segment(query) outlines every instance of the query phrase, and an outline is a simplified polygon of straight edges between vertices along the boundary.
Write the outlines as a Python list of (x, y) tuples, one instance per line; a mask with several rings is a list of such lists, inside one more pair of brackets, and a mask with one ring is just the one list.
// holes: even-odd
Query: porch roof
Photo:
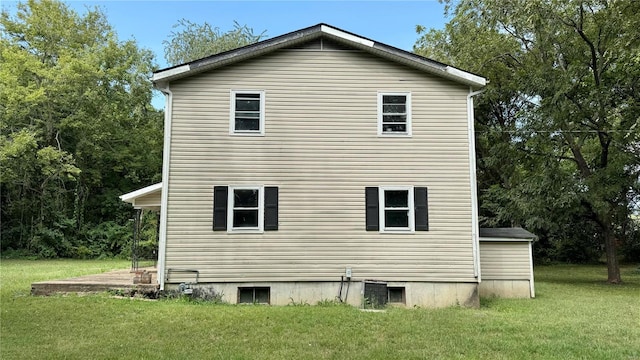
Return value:
[(125, 202), (132, 204), (134, 208), (139, 209), (160, 210), (161, 206), (161, 197), (163, 182), (155, 184), (143, 188), (120, 196), (120, 199)]

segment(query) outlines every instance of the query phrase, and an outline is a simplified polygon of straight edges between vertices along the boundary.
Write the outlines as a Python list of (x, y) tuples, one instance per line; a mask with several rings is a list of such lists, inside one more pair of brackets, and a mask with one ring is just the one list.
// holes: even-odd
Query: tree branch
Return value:
[(593, 73), (595, 83), (598, 88), (601, 82), (600, 79), (599, 72), (597, 68), (597, 60), (598, 58), (596, 49), (593, 43), (586, 35), (583, 28), (584, 20), (584, 8), (582, 3), (579, 10), (580, 22), (574, 28), (578, 33), (583, 40), (588, 46), (590, 50), (591, 56), (591, 66)]
[(591, 176), (591, 171), (585, 159), (581, 152), (580, 147), (576, 144), (574, 139), (570, 132), (564, 132), (563, 130), (562, 135), (574, 156), (576, 162), (579, 170), (583, 178), (587, 178)]

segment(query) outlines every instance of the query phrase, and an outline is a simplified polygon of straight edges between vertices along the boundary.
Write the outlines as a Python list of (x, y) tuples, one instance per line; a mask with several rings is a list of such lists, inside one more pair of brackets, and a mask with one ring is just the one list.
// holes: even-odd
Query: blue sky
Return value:
[[(225, 31), (233, 28), (233, 21), (253, 27), (255, 34), (264, 31), (269, 38), (320, 23), (327, 23), (347, 31), (393, 46), (410, 51), (418, 37), (414, 28), (419, 24), (429, 28), (442, 28), (447, 20), (444, 16), (444, 5), (435, 0), (412, 1), (217, 1), (155, 1), (64, 1), (74, 10), (83, 13), (87, 7), (100, 6), (121, 40), (135, 38), (140, 46), (152, 50), (156, 55), (156, 61), (161, 68), (166, 67), (162, 42), (167, 38), (175, 24), (182, 18), (198, 23), (206, 22)], [(10, 11), (15, 8), (16, 1), (0, 0), (3, 9)], [(162, 106), (162, 100), (154, 100), (154, 106)]]
[(166, 39), (179, 19), (183, 18), (198, 23), (208, 22), (224, 31), (232, 28), (234, 20), (253, 28), (256, 34), (265, 30), (269, 38), (323, 22), (374, 40), (410, 51), (417, 38), (415, 26), (419, 24), (429, 27), (442, 28), (445, 22), (443, 13), (444, 5), (434, 0), (426, 1), (178, 1), (69, 1), (69, 5), (81, 11), (88, 5), (98, 5), (104, 9), (110, 22), (115, 28), (121, 38), (135, 37), (141, 46), (151, 49), (156, 53), (161, 67), (165, 66), (162, 41)]

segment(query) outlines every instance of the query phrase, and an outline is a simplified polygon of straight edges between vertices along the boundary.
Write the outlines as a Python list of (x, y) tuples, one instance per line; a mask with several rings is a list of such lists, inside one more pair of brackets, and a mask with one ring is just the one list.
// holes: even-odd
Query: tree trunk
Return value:
[(616, 240), (615, 236), (611, 230), (611, 226), (607, 223), (604, 227), (603, 231), (606, 254), (607, 263), (608, 277), (607, 282), (613, 284), (618, 284), (622, 282), (620, 272), (617, 256), (616, 244)]

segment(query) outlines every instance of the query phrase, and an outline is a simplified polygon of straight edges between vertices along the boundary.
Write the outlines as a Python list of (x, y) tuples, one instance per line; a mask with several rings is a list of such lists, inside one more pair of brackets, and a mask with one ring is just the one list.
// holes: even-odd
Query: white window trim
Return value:
[[(230, 114), (229, 131), (231, 135), (246, 136), (264, 136), (265, 132), (265, 90), (230, 90)], [(236, 96), (238, 93), (259, 94), (260, 96), (260, 117), (259, 124), (260, 127), (259, 131), (237, 130), (235, 128), (235, 118)]]
[[(385, 137), (412, 137), (412, 109), (411, 92), (395, 92), (379, 91), (378, 94), (377, 113), (378, 111), (378, 136)], [(407, 118), (406, 120), (407, 130), (405, 133), (395, 132), (384, 132), (382, 124), (383, 122), (383, 97), (388, 95), (392, 96), (395, 95), (399, 95), (406, 96), (406, 114)]]
[[(239, 185), (237, 186), (229, 186), (228, 189), (227, 216), (227, 233), (264, 233), (264, 186), (262, 185), (257, 186), (243, 185)], [(259, 190), (258, 203), (258, 226), (250, 228), (245, 227), (239, 228), (233, 228), (233, 215), (235, 206), (234, 201), (234, 194), (235, 190)]]
[[(379, 229), (380, 233), (415, 233), (415, 216), (414, 193), (414, 186), (379, 186)], [(385, 192), (390, 190), (403, 190), (408, 191), (408, 228), (398, 228), (386, 227), (385, 218)]]

